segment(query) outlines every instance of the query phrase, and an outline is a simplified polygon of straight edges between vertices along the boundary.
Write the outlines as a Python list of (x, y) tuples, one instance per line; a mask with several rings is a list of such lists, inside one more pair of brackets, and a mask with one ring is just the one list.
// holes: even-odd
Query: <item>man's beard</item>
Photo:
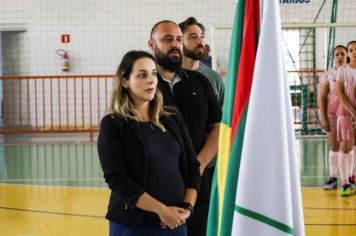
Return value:
[[(182, 66), (182, 60), (181, 51), (178, 49), (172, 49), (165, 54), (163, 53), (158, 49), (157, 48), (154, 52), (155, 59), (157, 64), (161, 66), (162, 68), (171, 72), (177, 72)], [(178, 57), (176, 56), (171, 58), (169, 55), (170, 53), (174, 52), (174, 51), (179, 53), (180, 56)]]
[[(184, 56), (185, 56), (192, 59), (193, 60), (201, 60), (205, 58), (204, 50), (202, 53), (199, 51), (191, 50), (187, 49), (183, 44), (183, 50)], [(198, 46), (194, 49), (197, 49), (203, 46)]]

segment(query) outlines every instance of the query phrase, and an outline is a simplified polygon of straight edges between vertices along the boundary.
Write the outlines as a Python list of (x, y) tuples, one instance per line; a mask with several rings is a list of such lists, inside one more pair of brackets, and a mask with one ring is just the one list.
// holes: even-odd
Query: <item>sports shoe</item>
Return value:
[(346, 184), (342, 186), (341, 192), (341, 196), (350, 196), (351, 194), (350, 189), (350, 185), (348, 184)]
[(324, 190), (329, 190), (336, 189), (337, 187), (337, 178), (331, 177), (330, 178), (328, 181), (323, 187)]

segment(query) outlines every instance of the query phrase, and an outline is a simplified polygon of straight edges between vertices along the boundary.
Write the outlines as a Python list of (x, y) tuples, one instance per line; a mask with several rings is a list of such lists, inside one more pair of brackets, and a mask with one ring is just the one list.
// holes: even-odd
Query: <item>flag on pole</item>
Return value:
[[(239, 236), (254, 235), (304, 235), (304, 227), (299, 177), (297, 166), (297, 160), (292, 122), (290, 95), (284, 65), (281, 40), (281, 30), (279, 4), (277, 0), (255, 0), (239, 0), (236, 11), (229, 59), (227, 83), (228, 90), (226, 94), (219, 143), (219, 155), (213, 185), (208, 224), (208, 236), (220, 236), (235, 235)], [(261, 13), (261, 27), (259, 33), (259, 17)], [(247, 47), (249, 51), (245, 54), (246, 44), (254, 44)], [(250, 39), (255, 35), (255, 40)]]
[(239, 0), (237, 4), (232, 32), (232, 37), (228, 65), (227, 81), (225, 92), (223, 111), (223, 115), (220, 129), (218, 161), (216, 167), (212, 188), (209, 212), (207, 236), (227, 235), (231, 235), (232, 224), (234, 212), (235, 202), (236, 191), (240, 161), (247, 110), (247, 106), (251, 88), (253, 72), (257, 47), (257, 42), (260, 22), (259, 18), (260, 14), (259, 9), (259, 0)]

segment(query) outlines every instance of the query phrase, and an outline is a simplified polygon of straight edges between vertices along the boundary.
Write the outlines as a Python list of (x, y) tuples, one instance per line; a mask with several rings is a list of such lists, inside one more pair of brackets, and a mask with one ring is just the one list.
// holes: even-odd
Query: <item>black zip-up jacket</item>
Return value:
[[(139, 126), (138, 122), (109, 114), (104, 117), (101, 122), (100, 131), (97, 144), (99, 157), (105, 180), (111, 190), (110, 200), (106, 217), (109, 220), (126, 225), (137, 226), (143, 224), (144, 215), (144, 211), (135, 207), (138, 199), (145, 191), (147, 185), (148, 173), (148, 160), (144, 137), (142, 131)], [(165, 127), (177, 140), (182, 150), (179, 165), (186, 188), (195, 188), (198, 192), (200, 183), (199, 164), (190, 138), (179, 111), (174, 114), (169, 116), (161, 116), (160, 120)]]

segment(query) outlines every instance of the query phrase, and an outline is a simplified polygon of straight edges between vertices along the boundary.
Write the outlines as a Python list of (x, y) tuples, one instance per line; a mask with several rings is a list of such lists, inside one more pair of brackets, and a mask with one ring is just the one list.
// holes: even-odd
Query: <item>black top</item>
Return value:
[[(98, 140), (98, 152), (101, 166), (103, 170), (105, 180), (111, 190), (111, 195), (106, 218), (115, 222), (128, 225), (142, 225), (144, 218), (144, 211), (135, 207), (138, 199), (143, 193), (147, 191), (150, 169), (147, 144), (146, 140), (138, 122), (109, 114), (104, 117), (101, 122)], [(179, 169), (183, 179), (185, 188), (192, 188), (199, 190), (200, 181), (199, 164), (196, 158), (195, 152), (186, 128), (179, 112), (174, 115), (168, 116), (161, 116), (160, 120), (167, 130), (177, 141), (180, 147), (181, 151), (179, 159)]]
[[(177, 140), (168, 132), (164, 132), (160, 129), (149, 122), (140, 123), (146, 141), (149, 171), (148, 175), (147, 192), (156, 199), (168, 206), (178, 206), (183, 202), (185, 193), (185, 187), (183, 178), (179, 166), (179, 160), (181, 152), (181, 149)], [(148, 221), (161, 222), (157, 214), (150, 213), (147, 216)]]
[(222, 111), (211, 84), (205, 76), (195, 71), (185, 70), (181, 70), (176, 74), (182, 79), (173, 86), (173, 92), (168, 83), (159, 76), (158, 86), (164, 97), (164, 105), (168, 106), (172, 105), (176, 106), (181, 113), (190, 135), (196, 152), (198, 153), (201, 149), (203, 145), (211, 125), (220, 122), (222, 117)]

